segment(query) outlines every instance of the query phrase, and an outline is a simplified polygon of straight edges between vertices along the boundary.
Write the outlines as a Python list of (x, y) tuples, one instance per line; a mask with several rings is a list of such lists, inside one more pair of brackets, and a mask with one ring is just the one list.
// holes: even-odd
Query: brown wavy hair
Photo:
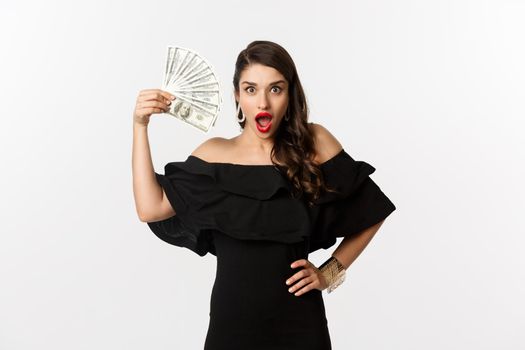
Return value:
[[(277, 166), (283, 166), (286, 170), (286, 174), (293, 186), (292, 195), (296, 198), (305, 198), (309, 206), (314, 205), (313, 201), (319, 198), (323, 191), (335, 192), (325, 184), (320, 167), (312, 160), (315, 156), (314, 136), (308, 127), (308, 121), (309, 111), (303, 89), (294, 62), (288, 52), (281, 46), (273, 42), (257, 40), (252, 42), (240, 52), (237, 58), (233, 80), (234, 90), (239, 93), (239, 82), (242, 71), (252, 64), (260, 64), (274, 68), (284, 76), (289, 86), (288, 92), (289, 101), (285, 116), (288, 120), (283, 118), (275, 137), (274, 144), (271, 151), (272, 163)], [(239, 122), (240, 126), (244, 129), (246, 121)], [(238, 120), (242, 117), (242, 110), (237, 116)], [(235, 104), (237, 109), (238, 104), (236, 100)]]

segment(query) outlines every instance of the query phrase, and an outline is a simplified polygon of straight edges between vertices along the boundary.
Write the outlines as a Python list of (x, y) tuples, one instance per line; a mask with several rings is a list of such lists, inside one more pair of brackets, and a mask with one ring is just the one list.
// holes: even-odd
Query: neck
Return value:
[(274, 138), (262, 138), (257, 135), (247, 126), (246, 126), (242, 133), (237, 137), (237, 141), (240, 146), (246, 149), (254, 150), (252, 151), (256, 152), (260, 152), (264, 154), (270, 154), (272, 148), (274, 144)]

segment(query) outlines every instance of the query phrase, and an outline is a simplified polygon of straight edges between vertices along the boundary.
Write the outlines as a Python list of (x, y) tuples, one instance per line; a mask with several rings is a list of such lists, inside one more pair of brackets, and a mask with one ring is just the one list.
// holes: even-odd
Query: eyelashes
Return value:
[[(249, 91), (249, 89), (256, 89), (252, 86), (250, 86), (244, 89), (244, 90), (249, 93), (253, 93), (255, 91)], [(282, 92), (283, 88), (282, 90), (279, 86), (275, 86), (271, 88), (274, 89), (274, 88), (278, 89), (277, 93), (278, 93)]]

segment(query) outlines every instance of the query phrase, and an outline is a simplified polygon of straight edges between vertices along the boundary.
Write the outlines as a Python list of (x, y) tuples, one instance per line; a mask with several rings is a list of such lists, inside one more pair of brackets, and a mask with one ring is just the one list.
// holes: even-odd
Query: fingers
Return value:
[(168, 111), (170, 106), (172, 102), (175, 98), (175, 96), (168, 92), (160, 89), (145, 89), (140, 91), (137, 97), (135, 109), (134, 114), (134, 119), (140, 123), (145, 124), (149, 123), (149, 117), (154, 113), (164, 113)]
[(149, 89), (145, 90), (141, 90), (137, 98), (137, 103), (147, 101), (157, 101), (166, 103), (170, 102), (175, 99), (175, 96), (168, 92), (158, 89)]
[(139, 101), (159, 101), (166, 102), (174, 100), (176, 98), (172, 95), (171, 95), (166, 96), (165, 94), (158, 93), (152, 93), (141, 95), (138, 96), (140, 97), (136, 100)]
[(310, 269), (302, 269), (287, 280), (286, 283), (287, 285), (291, 285), (295, 282), (305, 277), (309, 276), (312, 272)]
[(291, 293), (294, 293), (295, 297), (301, 295), (314, 288), (314, 283), (316, 280), (313, 276), (309, 276), (301, 279), (294, 285), (287, 290)]
[(139, 92), (139, 97), (142, 96), (156, 96), (160, 97), (161, 96), (166, 99), (169, 100), (173, 99), (174, 96), (168, 92), (160, 89), (144, 89)]
[(164, 110), (168, 110), (169, 108), (169, 104), (171, 104), (171, 101), (165, 102), (161, 102), (154, 100), (152, 101), (139, 102), (137, 103), (137, 107), (138, 109), (145, 108), (151, 108), (153, 107)]
[(310, 263), (307, 259), (301, 259), (296, 261), (295, 261), (291, 264), (291, 268), (295, 268), (297, 267), (304, 266)]
[(154, 113), (165, 113), (169, 110), (169, 106), (163, 103), (159, 102), (152, 101), (148, 101), (143, 103), (138, 103), (136, 108), (135, 113), (138, 116), (144, 117), (145, 116), (149, 116)]
[(168, 110), (165, 109), (159, 108), (145, 108), (141, 110), (143, 116), (150, 115), (156, 113), (164, 113)]
[(291, 293), (296, 293), (293, 295), (297, 296), (301, 295), (315, 288), (315, 289), (322, 290), (323, 282), (321, 279), (323, 277), (321, 272), (307, 259), (299, 259), (301, 260), (294, 261), (291, 265), (293, 269), (301, 266), (305, 267), (296, 273), (285, 282), (290, 288), (287, 290)]

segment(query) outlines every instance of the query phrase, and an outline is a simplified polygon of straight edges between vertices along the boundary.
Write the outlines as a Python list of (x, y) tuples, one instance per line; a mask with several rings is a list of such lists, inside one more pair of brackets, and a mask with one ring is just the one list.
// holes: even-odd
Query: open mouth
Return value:
[(258, 124), (264, 127), (268, 125), (268, 124), (271, 120), (271, 118), (267, 117), (259, 117), (261, 118), (257, 118), (257, 120), (256, 120)]
[(256, 115), (258, 116), (255, 117), (257, 124), (258, 124), (262, 127), (266, 127), (271, 122), (272, 118), (273, 118), (271, 114), (266, 112), (262, 112)]

